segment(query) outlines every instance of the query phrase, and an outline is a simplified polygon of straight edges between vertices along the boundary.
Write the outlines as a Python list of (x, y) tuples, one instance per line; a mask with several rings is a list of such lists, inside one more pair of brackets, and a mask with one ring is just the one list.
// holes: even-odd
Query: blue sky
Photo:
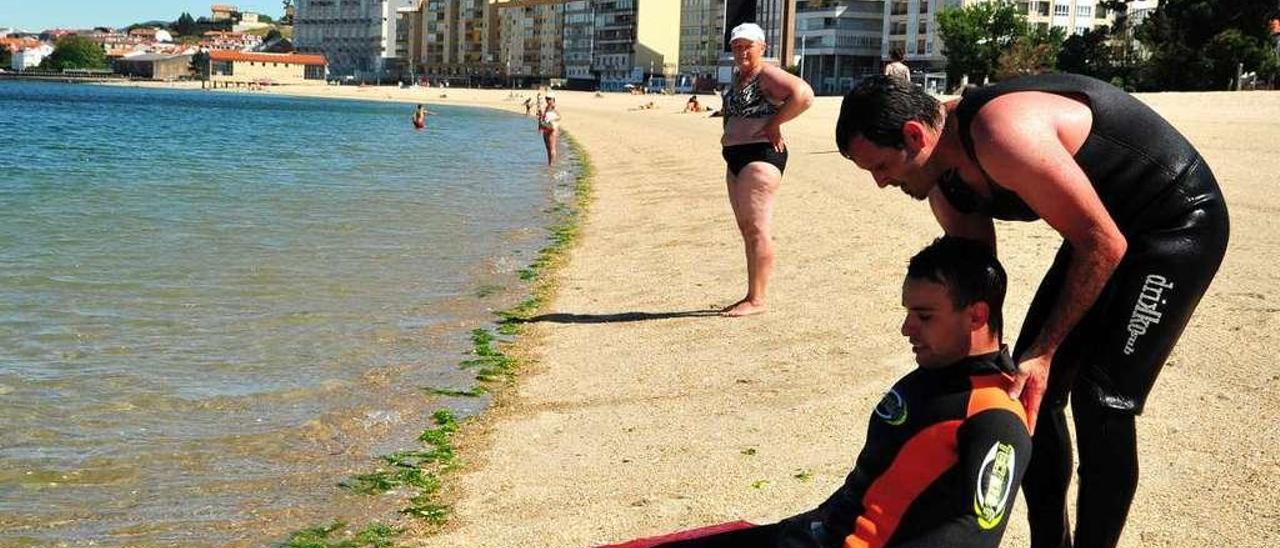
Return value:
[(276, 18), (283, 14), (282, 0), (205, 0), (201, 1), (179, 0), (0, 0), (0, 28), (12, 27), (28, 31), (38, 31), (51, 28), (89, 28), (97, 26), (122, 27), (132, 23), (153, 20), (173, 21), (184, 11), (197, 18), (210, 16), (210, 6), (215, 3), (237, 5), (242, 11), (255, 11)]

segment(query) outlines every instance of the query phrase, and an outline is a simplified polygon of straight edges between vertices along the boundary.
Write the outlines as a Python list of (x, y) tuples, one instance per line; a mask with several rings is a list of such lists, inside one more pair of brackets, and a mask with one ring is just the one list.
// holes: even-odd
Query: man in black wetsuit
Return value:
[(836, 129), (836, 145), (847, 158), (871, 173), (879, 187), (896, 186), (916, 199), (926, 199), (945, 232), (996, 243), (992, 219), (1028, 221), (1044, 218), (1065, 240), (1031, 305), (1013, 353), (1020, 369), (1016, 390), (1033, 421), (1035, 453), (1024, 484), (1034, 547), (1071, 546), (1072, 538), (1065, 505), (1072, 460), (1064, 409), (1070, 393), (1080, 458), (1076, 546), (1114, 546), (1120, 537), (1138, 479), (1135, 425), (1153, 383), (1223, 258), (1228, 238), (1228, 217), (1224, 200), (1210, 169), (1191, 144), (1160, 116), (1125, 92), (1091, 78), (1064, 73), (1023, 77), (971, 92), (943, 105), (920, 89), (880, 77), (866, 79), (845, 97)]
[(661, 545), (667, 548), (799, 548), (940, 547), (971, 548), (999, 546), (1020, 480), (1031, 458), (1031, 440), (1022, 406), (1008, 394), (1016, 368), (1001, 339), (1006, 274), (985, 242), (944, 236), (911, 258), (901, 296), (906, 313), (901, 330), (910, 342), (918, 367), (894, 384), (871, 414), (865, 444), (844, 484), (816, 509), (773, 524)]

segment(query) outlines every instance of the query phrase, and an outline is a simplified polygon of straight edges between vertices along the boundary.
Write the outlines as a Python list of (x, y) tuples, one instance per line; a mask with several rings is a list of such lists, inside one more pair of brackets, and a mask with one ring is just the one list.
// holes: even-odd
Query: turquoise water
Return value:
[(545, 243), (546, 208), (568, 196), (571, 159), (548, 169), (532, 120), (507, 113), (432, 104), (426, 132), (410, 128), (410, 105), (0, 81), (0, 133), (8, 144), (0, 157), (0, 446), (0, 539), (121, 543), (263, 543), (314, 521), (394, 510), (334, 488), (335, 481), (373, 467), (373, 456), (409, 445), (437, 402), (424, 395), (422, 386), (469, 386), (469, 377), (454, 368), (468, 342), (465, 332), (492, 320), (489, 310), (509, 306), (521, 289), (514, 273)]

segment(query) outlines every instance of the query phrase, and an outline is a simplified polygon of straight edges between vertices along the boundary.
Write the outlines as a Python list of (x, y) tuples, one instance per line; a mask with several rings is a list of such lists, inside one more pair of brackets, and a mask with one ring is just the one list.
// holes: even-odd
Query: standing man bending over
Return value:
[(1017, 368), (1001, 343), (1002, 307), (1006, 286), (1006, 274), (986, 244), (973, 240), (944, 236), (911, 258), (901, 296), (906, 315), (900, 330), (910, 343), (919, 367), (895, 383), (874, 410), (867, 430), (866, 443), (845, 483), (818, 508), (774, 524), (664, 545), (668, 547), (798, 548), (803, 547), (998, 547), (1021, 479), (1031, 455), (1031, 442), (1022, 406), (1008, 395)]
[[(1033, 422), (1035, 453), (1024, 485), (1034, 547), (1072, 546), (1065, 501), (1073, 463), (1064, 409), (1070, 393), (1080, 458), (1076, 546), (1113, 547), (1119, 540), (1138, 479), (1135, 421), (1159, 372), (1223, 258), (1228, 238), (1228, 216), (1224, 200), (1210, 169), (1190, 143), (1159, 115), (1125, 92), (1097, 80), (1065, 73), (1023, 77), (977, 90), (943, 105), (923, 90), (888, 77), (868, 78), (845, 97), (836, 129), (837, 148), (860, 168), (870, 171), (879, 187), (896, 186), (915, 199), (926, 200), (946, 233), (996, 243), (992, 219), (1030, 221), (1042, 218), (1065, 238), (1028, 311), (1014, 354), (1020, 369), (1016, 390)], [(1035, 419), (1044, 401), (1042, 420)]]
[(804, 80), (764, 61), (765, 41), (764, 31), (755, 23), (743, 23), (732, 30), (730, 39), (735, 71), (732, 84), (723, 94), (724, 132), (722, 138), (722, 155), (726, 162), (728, 194), (738, 227), (743, 237), (747, 261), (748, 289), (745, 298), (721, 310), (724, 316), (743, 316), (764, 312), (766, 308), (766, 292), (774, 261), (771, 227), (773, 204), (789, 156), (780, 130), (782, 124), (798, 116), (809, 107), (814, 93)]

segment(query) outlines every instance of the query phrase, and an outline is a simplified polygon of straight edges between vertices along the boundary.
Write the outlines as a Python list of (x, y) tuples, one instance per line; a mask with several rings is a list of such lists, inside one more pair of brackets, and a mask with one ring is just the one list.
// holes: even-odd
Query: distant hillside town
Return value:
[[(120, 29), (55, 29), (32, 32), (0, 28), (0, 67), (32, 75), (69, 70), (90, 74), (163, 80), (199, 78), (226, 85), (316, 83), (418, 83), (430, 85), (529, 87), (535, 85), (606, 91), (696, 92), (717, 90), (730, 81), (733, 68), (727, 42), (728, 30), (742, 22), (755, 22), (766, 30), (768, 60), (802, 76), (820, 94), (841, 94), (865, 76), (882, 73), (894, 52), (902, 55), (914, 81), (936, 93), (1026, 73), (1062, 70), (1092, 75), (1131, 89), (1234, 89), (1273, 84), (1280, 69), (1280, 15), (1273, 0), (1243, 0), (1213, 13), (1184, 9), (1192, 0), (544, 0), (285, 0), (279, 19), (226, 4), (211, 4), (209, 14), (196, 18), (184, 13), (173, 22), (152, 21)], [(103, 55), (68, 65), (54, 50), (69, 36), (98, 46)], [(1164, 72), (1188, 66), (1210, 67), (1186, 76)]]

